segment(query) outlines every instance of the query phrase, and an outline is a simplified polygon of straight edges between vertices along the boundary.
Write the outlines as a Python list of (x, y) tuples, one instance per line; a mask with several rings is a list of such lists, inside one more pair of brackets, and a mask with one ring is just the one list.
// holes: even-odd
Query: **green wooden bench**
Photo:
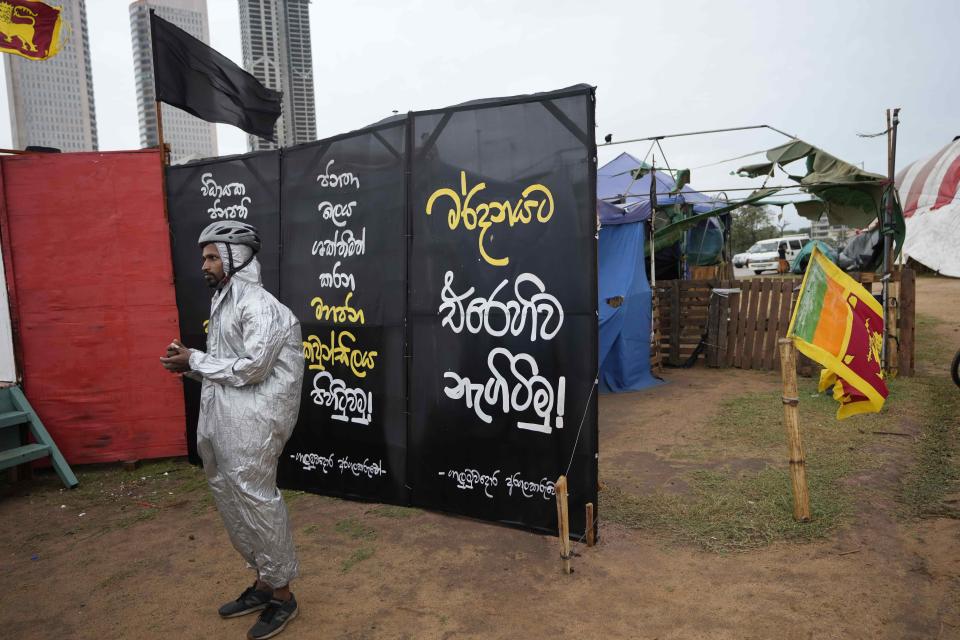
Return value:
[[(60, 479), (67, 488), (74, 488), (79, 484), (77, 479), (51, 437), (30, 405), (18, 385), (0, 389), (0, 470), (11, 468), (41, 458), (50, 456), (53, 467)], [(24, 436), (27, 431), (32, 435), (34, 442), (26, 444)]]

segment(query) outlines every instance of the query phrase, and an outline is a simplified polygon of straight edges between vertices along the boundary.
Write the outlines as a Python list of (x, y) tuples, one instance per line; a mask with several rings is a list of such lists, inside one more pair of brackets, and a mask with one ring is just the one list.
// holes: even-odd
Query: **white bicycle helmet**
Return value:
[(228, 279), (252, 262), (255, 254), (261, 249), (261, 241), (257, 229), (251, 225), (243, 222), (229, 221), (220, 221), (209, 224), (201, 233), (198, 242), (201, 248), (212, 243), (221, 243), (245, 245), (251, 248), (252, 252), (249, 258), (239, 265), (234, 265), (232, 251), (227, 251), (226, 261), (228, 266), (226, 273)]
[(198, 243), (201, 247), (214, 242), (221, 242), (231, 244), (239, 244), (249, 246), (255, 254), (261, 249), (261, 242), (259, 234), (256, 228), (249, 224), (243, 222), (229, 221), (220, 221), (212, 223), (205, 228), (200, 235)]

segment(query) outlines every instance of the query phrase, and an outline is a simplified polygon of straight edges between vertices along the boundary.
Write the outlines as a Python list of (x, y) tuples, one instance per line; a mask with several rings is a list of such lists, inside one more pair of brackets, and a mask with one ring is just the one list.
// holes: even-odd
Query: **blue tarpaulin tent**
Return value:
[[(645, 234), (643, 222), (649, 218), (651, 210), (649, 195), (653, 175), (649, 174), (634, 180), (631, 170), (646, 166), (630, 154), (624, 153), (599, 169), (597, 182), (598, 214), (601, 226), (598, 243), (599, 278), (598, 282), (600, 390), (606, 392), (620, 392), (644, 389), (659, 383), (650, 371), (651, 293), (644, 260)], [(684, 186), (677, 195), (668, 195), (676, 188), (672, 176), (658, 171), (655, 176), (657, 183), (657, 204), (664, 207), (678, 203), (690, 204), (694, 213), (705, 213), (725, 204)]]
[[(618, 157), (598, 169), (597, 184), (600, 221), (603, 226), (631, 223), (646, 220), (650, 217), (651, 205), (649, 196), (652, 177), (650, 172), (634, 181), (631, 171), (649, 166), (627, 153), (622, 153)], [(656, 170), (658, 208), (680, 203), (691, 205), (694, 214), (706, 213), (728, 203), (707, 196), (685, 185), (678, 194), (670, 195), (676, 185), (674, 179), (668, 174)]]
[(644, 244), (644, 224), (639, 223), (616, 225), (600, 228), (598, 247), (599, 279), (598, 283), (600, 388), (601, 392), (620, 392), (644, 389), (657, 383), (650, 369), (651, 292), (645, 271), (643, 248)]

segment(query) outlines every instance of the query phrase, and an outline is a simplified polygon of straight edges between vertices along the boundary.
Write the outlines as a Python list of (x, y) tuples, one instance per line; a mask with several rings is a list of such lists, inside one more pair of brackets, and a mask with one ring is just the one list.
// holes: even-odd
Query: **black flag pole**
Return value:
[(165, 168), (169, 164), (169, 160), (166, 151), (163, 135), (161, 102), (156, 85), (156, 75), (158, 70), (156, 46), (153, 40), (154, 8), (149, 10), (151, 26), (151, 49), (154, 80), (154, 87), (155, 107), (158, 136), (158, 144), (161, 155), (161, 166)]
[(158, 138), (158, 143), (161, 154), (162, 164), (165, 167), (169, 165), (169, 158), (166, 149), (163, 135), (162, 114), (161, 103), (159, 99), (155, 101)]

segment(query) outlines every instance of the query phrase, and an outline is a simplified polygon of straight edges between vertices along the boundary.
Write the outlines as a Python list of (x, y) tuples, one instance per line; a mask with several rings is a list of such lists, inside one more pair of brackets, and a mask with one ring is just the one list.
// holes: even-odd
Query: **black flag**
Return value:
[(209, 122), (219, 122), (233, 125), (251, 134), (268, 139), (274, 139), (274, 125), (281, 112), (281, 93), (265, 87), (253, 76), (221, 54), (172, 24), (155, 15), (151, 9), (151, 26), (156, 99), (179, 108)]

